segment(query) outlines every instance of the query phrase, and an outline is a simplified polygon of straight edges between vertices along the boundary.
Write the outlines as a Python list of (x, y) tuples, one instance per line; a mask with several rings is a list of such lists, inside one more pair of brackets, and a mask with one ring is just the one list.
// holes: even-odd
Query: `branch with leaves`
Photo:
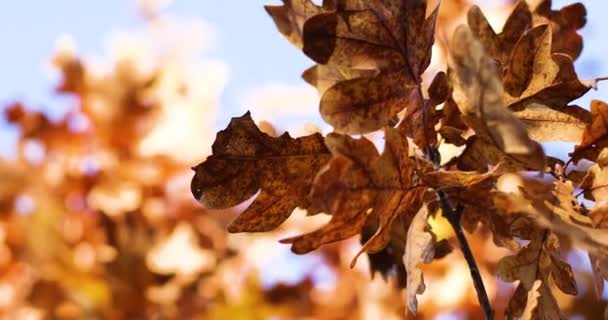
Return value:
[[(590, 252), (599, 291), (608, 275), (608, 242), (603, 229), (607, 227), (605, 157), (601, 150), (608, 145), (608, 105), (595, 100), (590, 111), (570, 103), (594, 88), (603, 77), (587, 81), (579, 79), (572, 64), (582, 50), (582, 38), (577, 32), (585, 23), (585, 7), (579, 3), (554, 11), (549, 0), (532, 5), (518, 2), (500, 34), (495, 32), (476, 5), (468, 11), (467, 24), (455, 29), (448, 47), (447, 71), (428, 72), (440, 7), (429, 8), (422, 0), (326, 0), (319, 6), (308, 0), (283, 0), (283, 5), (266, 7), (281, 34), (318, 64), (303, 73), (303, 78), (319, 90), (321, 116), (336, 130), (325, 137), (318, 134), (295, 139), (286, 134), (275, 138), (261, 132), (248, 114), (232, 120), (227, 129), (219, 133), (213, 147), (213, 155), (196, 167), (192, 185), (193, 195), (209, 208), (224, 208), (236, 205), (259, 193), (251, 205), (228, 228), (233, 232), (269, 231), (284, 222), (297, 206), (314, 215), (322, 212), (331, 216), (329, 223), (316, 231), (281, 241), (291, 244), (294, 253), (303, 254), (333, 242), (362, 234), (363, 246), (350, 265), (363, 253), (369, 254), (373, 273), (396, 274), (408, 291), (407, 304), (411, 314), (417, 311), (416, 296), (425, 290), (420, 264), (444, 257), (451, 249), (446, 241), (439, 241), (427, 222), (430, 216), (445, 216), (454, 230), (468, 264), (485, 317), (493, 319), (493, 309), (463, 229), (473, 233), (480, 224), (492, 233), (495, 244), (513, 250), (515, 255), (505, 257), (498, 263), (498, 274), (504, 281), (520, 281), (505, 313), (508, 318), (524, 316), (528, 319), (564, 319), (553, 293), (554, 285), (566, 294), (577, 294), (572, 268), (559, 257), (559, 236), (571, 238)], [(587, 172), (567, 173), (564, 161), (546, 155), (541, 143), (551, 141), (576, 142), (569, 164), (585, 159), (597, 163)], [(381, 130), (386, 142), (381, 154), (364, 134)], [(441, 151), (445, 144), (461, 147), (463, 152), (441, 162)], [(575, 185), (596, 205), (589, 210), (573, 196)], [(389, 268), (372, 260), (381, 252), (390, 252)], [(510, 176), (512, 187), (502, 189), (497, 181)], [(523, 246), (515, 239), (528, 239), (529, 243)], [(536, 172), (534, 178), (523, 172)]]

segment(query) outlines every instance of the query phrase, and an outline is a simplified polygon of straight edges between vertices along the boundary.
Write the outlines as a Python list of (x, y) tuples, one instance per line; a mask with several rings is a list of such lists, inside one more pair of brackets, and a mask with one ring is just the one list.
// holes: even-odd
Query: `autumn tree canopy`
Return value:
[[(586, 250), (591, 261), (598, 297), (602, 294), (604, 281), (608, 274), (608, 235), (604, 221), (608, 221), (603, 195), (608, 139), (608, 104), (594, 100), (590, 110), (571, 104), (604, 79), (579, 80), (573, 64), (584, 46), (579, 30), (585, 23), (585, 7), (580, 3), (553, 10), (550, 0), (516, 3), (501, 32), (495, 32), (478, 6), (469, 7), (465, 23), (453, 28), (438, 18), (442, 3), (432, 5), (420, 0), (325, 0), (320, 6), (309, 0), (283, 0), (283, 4), (265, 7), (281, 34), (317, 64), (302, 73), (305, 80), (317, 88), (321, 97), (318, 111), (335, 132), (294, 138), (287, 133), (275, 137), (260, 131), (249, 114), (233, 118), (227, 128), (218, 133), (211, 156), (193, 169), (192, 193), (207, 208), (226, 209), (255, 196), (252, 204), (227, 227), (230, 232), (262, 232), (272, 230), (285, 221), (297, 206), (311, 215), (322, 213), (332, 216), (328, 223), (315, 231), (281, 240), (300, 255), (334, 242), (360, 235), (362, 246), (351, 262), (351, 267), (363, 252), (369, 256), (372, 273), (397, 276), (405, 289), (408, 313), (414, 314), (425, 305), (418, 306), (417, 297), (426, 291), (421, 267), (451, 254), (449, 243), (437, 237), (428, 220), (445, 218), (453, 229), (465, 258), (486, 320), (495, 316), (475, 259), (463, 229), (473, 234), (480, 226), (491, 233), (494, 243), (511, 251), (499, 260), (494, 271), (502, 281), (518, 283), (504, 312), (506, 318), (562, 319), (566, 317), (556, 297), (560, 294), (579, 294), (572, 267), (562, 258), (560, 244), (564, 240)], [(547, 156), (541, 144), (556, 141), (576, 143), (567, 160)], [(446, 51), (447, 61), (444, 71), (428, 71), (435, 42)], [(380, 152), (368, 134), (379, 130), (385, 140)], [(452, 155), (443, 151), (446, 145), (458, 146), (462, 151)]]
[[(136, 23), (108, 44), (109, 50), (88, 56), (67, 36), (59, 37), (48, 67), (58, 73), (53, 90), (62, 113), (40, 111), (39, 102), (10, 96), (1, 109), (0, 145), (4, 147), (6, 126), (16, 134), (16, 147), (9, 156), (0, 155), (0, 319), (202, 319), (217, 320), (316, 319), (323, 320), (362, 319), (601, 319), (605, 312), (605, 281), (608, 277), (608, 120), (608, 103), (597, 100), (588, 105), (577, 102), (605, 78), (580, 79), (573, 66), (584, 49), (581, 33), (588, 16), (584, 5), (575, 3), (561, 8), (547, 0), (505, 1), (496, 10), (486, 2), (459, 0), (277, 0), (250, 12), (247, 1), (230, 3), (230, 23), (256, 42), (264, 35), (251, 31), (248, 17), (258, 14), (265, 19), (277, 44), (292, 44), (312, 65), (301, 73), (326, 127), (291, 128), (283, 134), (284, 123), (273, 122), (255, 102), (227, 123), (218, 115), (234, 112), (221, 98), (228, 67), (200, 52), (204, 36), (199, 23), (165, 10), (170, 0), (137, 0)], [(239, 58), (250, 57), (270, 72), (276, 65), (251, 52), (245, 43)], [(302, 97), (285, 92), (278, 101), (287, 108)], [(570, 148), (568, 155), (557, 158), (554, 145)], [(585, 49), (595, 44), (585, 39)]]

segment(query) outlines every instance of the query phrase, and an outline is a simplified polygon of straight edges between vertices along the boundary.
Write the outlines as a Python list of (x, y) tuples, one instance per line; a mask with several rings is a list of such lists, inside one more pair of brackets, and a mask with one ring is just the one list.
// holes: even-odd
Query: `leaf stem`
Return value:
[(462, 252), (468, 265), (477, 294), (478, 299), (486, 320), (491, 320), (495, 317), (478, 267), (473, 254), (464, 233), (461, 223), (462, 214), (464, 207), (460, 204), (454, 209), (446, 193), (444, 191), (438, 190), (437, 192), (443, 212), (445, 216), (454, 230), (458, 240)]

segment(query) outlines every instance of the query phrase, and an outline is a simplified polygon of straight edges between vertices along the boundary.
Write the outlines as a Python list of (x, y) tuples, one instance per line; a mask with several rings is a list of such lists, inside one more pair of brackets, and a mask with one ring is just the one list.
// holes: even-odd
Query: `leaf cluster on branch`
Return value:
[[(294, 139), (287, 134), (274, 138), (258, 130), (249, 114), (233, 119), (213, 143), (213, 155), (196, 167), (191, 192), (208, 208), (228, 208), (257, 195), (252, 204), (228, 229), (233, 232), (269, 231), (285, 221), (297, 206), (310, 214), (328, 213), (332, 220), (316, 231), (282, 240), (300, 255), (324, 245), (361, 234), (362, 244), (359, 254), (369, 254), (372, 272), (397, 276), (406, 288), (409, 312), (416, 313), (416, 296), (426, 290), (420, 265), (443, 257), (452, 250), (446, 241), (439, 241), (428, 222), (431, 217), (445, 216), (458, 235), (464, 229), (473, 233), (480, 224), (492, 233), (496, 244), (514, 251), (499, 262), (496, 273), (502, 280), (519, 284), (505, 312), (508, 318), (523, 316), (527, 319), (565, 319), (554, 295), (557, 290), (574, 296), (578, 292), (571, 266), (560, 257), (560, 239), (572, 239), (589, 253), (599, 295), (608, 276), (608, 214), (605, 191), (608, 181), (608, 150), (608, 103), (592, 101), (591, 111), (570, 103), (597, 86), (599, 79), (579, 80), (573, 64), (584, 46), (578, 30), (585, 25), (585, 7), (579, 3), (553, 11), (550, 0), (517, 3), (499, 34), (494, 30), (478, 6), (469, 9), (466, 24), (456, 27), (447, 46), (448, 58), (446, 72), (428, 70), (435, 41), (440, 4), (431, 7), (423, 0), (326, 0), (319, 6), (308, 0), (283, 0), (283, 5), (266, 7), (281, 34), (317, 64), (304, 72), (303, 78), (319, 90), (321, 117), (335, 129), (324, 138), (319, 134)], [(465, 236), (459, 242), (467, 260), (486, 318), (494, 316)], [(577, 143), (568, 160), (546, 156), (541, 143), (554, 141)], [(384, 149), (380, 153), (365, 134), (380, 130), (384, 135)], [(464, 151), (448, 159), (441, 159), (444, 145), (460, 146)], [(584, 172), (572, 166), (583, 159), (595, 163)], [(595, 204), (579, 201), (578, 192)]]

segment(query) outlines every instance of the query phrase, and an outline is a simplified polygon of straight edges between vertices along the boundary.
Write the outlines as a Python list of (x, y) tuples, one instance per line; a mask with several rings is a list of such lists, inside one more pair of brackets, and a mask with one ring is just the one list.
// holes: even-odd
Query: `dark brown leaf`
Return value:
[(282, 34), (294, 45), (299, 48), (303, 48), (303, 27), (305, 22), (310, 18), (325, 11), (323, 8), (316, 5), (310, 0), (283, 0), (283, 5), (279, 6), (273, 5), (268, 5), (264, 7), (268, 13), (273, 19), (278, 30)]
[(302, 78), (308, 83), (316, 87), (320, 95), (337, 83), (348, 80), (360, 78), (374, 77), (378, 74), (378, 70), (363, 70), (351, 69), (344, 67), (333, 65), (316, 65), (306, 70), (302, 75)]
[(275, 138), (261, 132), (248, 113), (241, 117), (232, 119), (228, 127), (224, 130), (219, 132), (213, 145), (213, 154), (194, 168), (196, 172), (191, 185), (193, 195), (207, 207), (220, 209), (237, 205), (247, 200), (259, 192), (255, 200), (229, 227), (229, 232), (260, 231), (268, 231), (274, 229), (286, 219), (296, 207), (309, 208), (308, 196), (314, 176), (329, 159), (330, 155), (323, 142), (322, 136), (317, 134), (295, 139), (291, 138), (287, 133)]
[(570, 4), (562, 8), (558, 11), (551, 9), (552, 4), (552, 0), (540, 0), (536, 6), (532, 6), (533, 16), (533, 22), (534, 26), (549, 24), (553, 30), (553, 44), (552, 52), (557, 53), (563, 53), (569, 56), (574, 60), (578, 58), (583, 48), (583, 40), (581, 35), (576, 32), (586, 25), (586, 9), (582, 3), (578, 3)]
[[(354, 134), (370, 132), (377, 130), (388, 124), (398, 112), (407, 107), (415, 110), (407, 110), (413, 114), (424, 112), (425, 104), (408, 102), (412, 94), (420, 95), (421, 75), (430, 63), (431, 51), (434, 40), (434, 31), (437, 9), (426, 19), (426, 1), (379, 1), (363, 2), (356, 0), (345, 0), (338, 3), (337, 11), (315, 15), (304, 24), (304, 52), (312, 59), (328, 68), (321, 77), (336, 80), (346, 79), (325, 91), (321, 99), (321, 113), (324, 119), (339, 131)], [(381, 70), (380, 74), (358, 78), (327, 76), (327, 74), (335, 74), (335, 70), (341, 71), (352, 70)], [(309, 72), (304, 76), (318, 86), (319, 68), (316, 76)]]
[(320, 229), (308, 234), (284, 240), (284, 242), (293, 244), (292, 250), (297, 253), (305, 253), (315, 249), (323, 244), (344, 239), (361, 232), (369, 216), (374, 218), (378, 225), (376, 232), (364, 245), (360, 252), (377, 252), (383, 249), (391, 238), (391, 230), (394, 220), (400, 217), (405, 221), (410, 221), (422, 204), (426, 189), (414, 185), (413, 176), (414, 162), (409, 158), (407, 139), (396, 129), (385, 129), (386, 143), (384, 152), (380, 156), (371, 142), (364, 138), (354, 139), (347, 136), (331, 134), (326, 138), (326, 143), (334, 157), (316, 178), (312, 192), (312, 198), (319, 202), (317, 206), (333, 216), (330, 222)]
[(330, 88), (323, 94), (320, 104), (320, 111), (324, 120), (335, 127), (337, 131), (348, 133), (364, 133), (374, 131), (384, 126), (400, 111), (408, 104), (412, 96), (417, 94), (417, 84), (401, 71), (384, 72), (374, 77), (353, 79), (340, 82)]

